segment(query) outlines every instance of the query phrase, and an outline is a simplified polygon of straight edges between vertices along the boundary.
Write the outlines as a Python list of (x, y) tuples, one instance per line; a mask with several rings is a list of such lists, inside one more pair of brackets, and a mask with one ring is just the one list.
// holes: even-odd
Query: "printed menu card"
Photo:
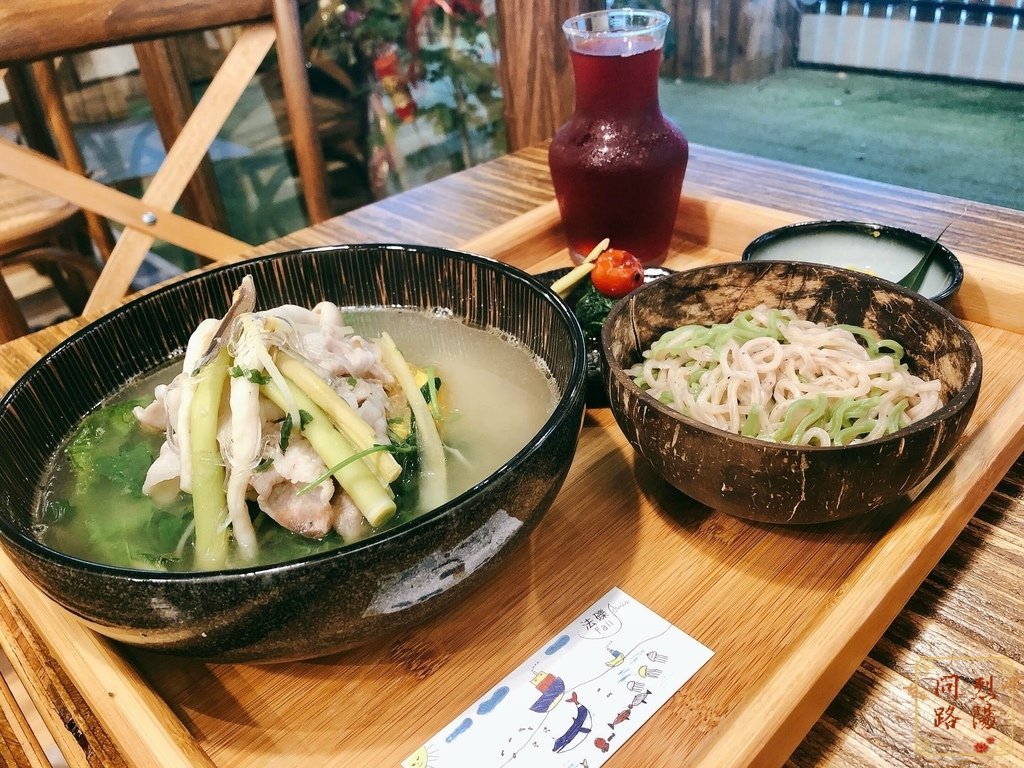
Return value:
[(612, 589), (404, 761), (402, 768), (468, 768), (516, 766), (535, 768), (598, 768), (689, 680), (713, 655), (712, 651), (619, 589)]

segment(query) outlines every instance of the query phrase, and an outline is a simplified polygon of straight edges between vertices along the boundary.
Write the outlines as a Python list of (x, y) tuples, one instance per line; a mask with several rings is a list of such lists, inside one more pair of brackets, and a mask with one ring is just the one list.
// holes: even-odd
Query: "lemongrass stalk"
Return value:
[(192, 493), (191, 430), (190, 426), (191, 406), (197, 383), (197, 377), (193, 375), (196, 367), (212, 340), (219, 326), (219, 319), (209, 318), (202, 321), (191, 336), (187, 344), (183, 364), (182, 373), (179, 378), (180, 395), (175, 434), (175, 441), (179, 454), (181, 467), (180, 476), (180, 489), (188, 493)]
[[(338, 430), (360, 451), (370, 448), (376, 444), (376, 435), (372, 427), (359, 416), (358, 412), (305, 363), (290, 354), (280, 353), (274, 358), (279, 370), (332, 419)], [(364, 460), (386, 484), (393, 482), (401, 475), (401, 466), (389, 452), (374, 452), (366, 456)]]
[(396, 378), (408, 401), (416, 423), (418, 452), (420, 461), (419, 502), (420, 511), (427, 511), (443, 504), (448, 498), (447, 466), (442, 442), (428, 406), (408, 364), (391, 337), (385, 331), (378, 342), (382, 355), (382, 360)]
[[(320, 408), (292, 382), (285, 377), (285, 384), (290, 390), (287, 396), (274, 382), (260, 386), (262, 393), (281, 408), (289, 397), (295, 401), (300, 409), (309, 415), (302, 433), (327, 467), (341, 465), (333, 474), (343, 490), (347, 493), (371, 526), (378, 527), (388, 521), (398, 510), (390, 490), (363, 461), (343, 462), (357, 452), (351, 442), (334, 427), (325, 412)], [(297, 421), (293, 428), (300, 428)]]
[(217, 439), (220, 406), (231, 358), (223, 347), (214, 359), (198, 372), (196, 386), (190, 409), (192, 484), (192, 495), (196, 540), (195, 560), (198, 567), (207, 570), (225, 567), (228, 551), (228, 539), (225, 524), (228, 514), (225, 486), (225, 470)]
[[(253, 561), (258, 553), (258, 543), (249, 514), (246, 495), (253, 469), (260, 456), (262, 440), (261, 418), (259, 400), (259, 385), (245, 376), (233, 376), (230, 381), (229, 404), (230, 409), (231, 443), (228, 457), (230, 470), (227, 487), (227, 504), (233, 535), (241, 555), (247, 560)], [(262, 371), (263, 367), (253, 347), (263, 343), (257, 338), (258, 330), (248, 315), (240, 316), (240, 329), (235, 345), (234, 364), (245, 370)]]
[(594, 262), (609, 246), (610, 240), (606, 238), (595, 246), (585, 259), (571, 271), (551, 284), (551, 290), (563, 298), (567, 297), (574, 286), (594, 269)]

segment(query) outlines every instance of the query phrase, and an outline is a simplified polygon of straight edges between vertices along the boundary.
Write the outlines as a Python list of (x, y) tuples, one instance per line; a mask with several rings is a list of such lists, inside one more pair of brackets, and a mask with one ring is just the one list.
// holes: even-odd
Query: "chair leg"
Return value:
[(99, 268), (86, 257), (55, 246), (44, 246), (23, 252), (5, 261), (10, 264), (28, 263), (51, 279), (61, 297), (72, 313), (78, 315), (82, 312), (92, 287), (99, 275)]
[(27, 323), (6, 282), (0, 274), (0, 343), (6, 342), (24, 335), (28, 332)]

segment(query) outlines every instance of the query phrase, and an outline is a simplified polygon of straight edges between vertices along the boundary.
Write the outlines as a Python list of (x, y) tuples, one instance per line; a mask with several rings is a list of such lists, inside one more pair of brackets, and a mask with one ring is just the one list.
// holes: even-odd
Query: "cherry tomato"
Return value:
[(594, 268), (591, 274), (591, 279), (596, 290), (603, 295), (610, 298), (621, 298), (644, 282), (644, 272), (642, 264), (637, 258), (627, 251), (619, 249), (607, 249), (596, 259)]

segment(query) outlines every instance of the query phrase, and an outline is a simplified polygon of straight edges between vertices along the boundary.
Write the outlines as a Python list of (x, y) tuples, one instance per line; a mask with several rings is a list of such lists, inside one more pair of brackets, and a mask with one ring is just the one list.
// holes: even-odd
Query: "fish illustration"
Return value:
[(614, 728), (614, 726), (619, 724), (629, 719), (632, 706), (631, 704), (628, 708), (620, 712), (615, 718), (612, 723), (608, 724), (610, 728)]
[(622, 664), (625, 658), (624, 654), (617, 650), (612, 649), (608, 649), (612, 656), (612, 660), (606, 662), (606, 666), (610, 668), (618, 666)]
[(573, 748), (578, 745), (573, 743), (581, 734), (585, 735), (590, 733), (591, 729), (589, 725), (591, 718), (589, 710), (579, 702), (574, 691), (566, 701), (576, 705), (577, 713), (572, 723), (563, 735), (557, 738), (553, 744), (552, 751), (559, 753)]
[(651, 692), (650, 690), (646, 690), (642, 693), (639, 693), (635, 696), (630, 706), (632, 708), (642, 704), (646, 703), (646, 698)]
[(602, 753), (607, 753), (610, 747), (610, 741), (614, 738), (614, 734), (612, 734), (607, 739), (599, 737), (594, 740), (595, 745)]
[(541, 692), (541, 696), (529, 707), (531, 711), (542, 713), (548, 712), (560, 701), (565, 689), (564, 683), (560, 677), (540, 671), (530, 682)]

